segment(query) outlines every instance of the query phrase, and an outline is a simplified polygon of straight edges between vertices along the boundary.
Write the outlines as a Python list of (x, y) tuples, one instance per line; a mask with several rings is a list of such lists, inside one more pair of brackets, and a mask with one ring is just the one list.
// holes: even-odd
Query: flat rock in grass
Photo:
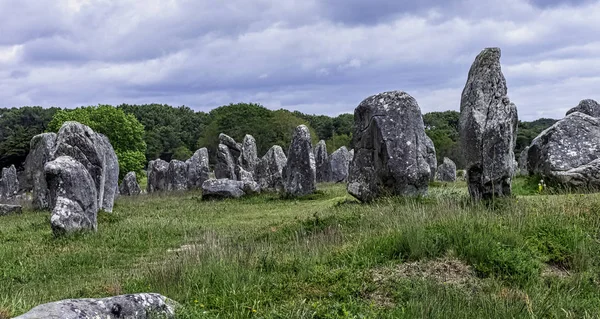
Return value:
[(14, 214), (18, 214), (22, 213), (22, 206), (20, 205), (14, 205), (4, 204), (0, 204), (0, 216), (2, 216)]
[(258, 193), (260, 189), (257, 183), (252, 181), (245, 182), (227, 179), (209, 179), (203, 183), (202, 189), (203, 191), (203, 199), (235, 198), (239, 198), (247, 194)]
[(347, 181), (349, 166), (353, 156), (344, 145), (342, 147), (332, 153), (329, 159), (330, 165), (331, 176), (330, 181), (337, 183), (342, 183)]
[[(252, 135), (245, 135), (245, 136), (241, 144), (241, 150), (239, 158), (239, 167), (243, 168), (247, 172), (251, 173), (253, 177), (255, 174), (256, 167), (258, 163), (258, 159), (256, 141)], [(241, 176), (238, 176), (238, 180), (242, 178)]]
[(436, 176), (437, 166), (437, 157), (435, 147), (433, 141), (425, 134), (425, 139), (421, 149), (424, 157), (425, 157), (430, 168), (430, 175), (429, 180), (434, 181)]
[(583, 188), (589, 187), (595, 189), (600, 188), (600, 168), (598, 162), (600, 155), (600, 119), (580, 112), (570, 114), (541, 133), (532, 142), (527, 153), (527, 159), (528, 171), (533, 174), (541, 175), (546, 182), (557, 183), (568, 187)]
[(324, 140), (320, 140), (314, 149), (315, 162), (316, 166), (316, 180), (318, 183), (323, 182), (331, 182), (331, 167), (329, 157), (327, 150), (326, 143)]
[(489, 48), (483, 50), (476, 58), (469, 72), (467, 81), (463, 91), (461, 100), (460, 131), (461, 145), (465, 159), (469, 192), (473, 199), (490, 199), (496, 197), (510, 196), (511, 192), (511, 181), (514, 171), (516, 134), (518, 118), (516, 106), (508, 99), (506, 82), (501, 70), (500, 60), (501, 52), (499, 48)]
[(309, 129), (304, 125), (300, 125), (295, 129), (289, 149), (286, 166), (283, 171), (284, 185), (284, 191), (289, 196), (302, 196), (314, 193), (316, 189), (316, 165)]
[(28, 312), (14, 319), (75, 319), (92, 318), (115, 319), (125, 318), (130, 319), (160, 319), (175, 318), (175, 311), (178, 306), (176, 302), (159, 294), (151, 293), (140, 293), (97, 299), (71, 299), (43, 304), (35, 307)]
[(126, 196), (135, 196), (141, 194), (141, 189), (138, 183), (136, 173), (134, 172), (131, 172), (127, 173), (122, 182), (119, 190), (120, 194)]
[(371, 96), (361, 102), (354, 112), (354, 140), (355, 154), (350, 166), (347, 191), (361, 201), (366, 202), (371, 201), (383, 195), (391, 195), (412, 196), (423, 195), (427, 193), (430, 174), (430, 167), (426, 157), (425, 146), (426, 136), (421, 111), (415, 99), (404, 91), (392, 91)]
[(150, 193), (164, 191), (168, 191), (169, 179), (168, 171), (169, 169), (169, 163), (161, 159), (157, 159), (149, 162), (147, 174), (148, 178), (147, 185), (147, 192)]
[(223, 144), (219, 144), (217, 151), (217, 162), (215, 168), (215, 177), (218, 179), (228, 179), (237, 180), (236, 169), (236, 162), (237, 162), (232, 154), (230, 149), (227, 145)]
[(443, 162), (437, 169), (437, 180), (447, 182), (455, 182), (457, 177), (456, 165), (453, 161), (446, 157), (444, 157)]
[(53, 159), (53, 152), (55, 147), (56, 137), (56, 133), (43, 133), (33, 137), (30, 142), (30, 151), (26, 159), (24, 166), (26, 179), (32, 187), (33, 202), (32, 203), (34, 208), (41, 209), (49, 208), (49, 195), (46, 181), (44, 168), (45, 164)]
[(262, 190), (268, 190), (283, 191), (283, 170), (286, 164), (287, 158), (282, 148), (277, 145), (273, 145), (261, 159), (256, 169), (258, 184)]
[(598, 104), (595, 100), (591, 99), (586, 99), (581, 101), (580, 102), (577, 107), (575, 107), (567, 111), (566, 115), (569, 115), (576, 112), (580, 112), (596, 118), (600, 118), (600, 104)]
[(0, 180), (0, 200), (7, 200), (12, 198), (16, 196), (19, 190), (19, 183), (16, 169), (14, 165), (11, 165), (10, 167), (2, 169), (2, 174)]
[(179, 191), (186, 190), (188, 185), (187, 177), (188, 173), (188, 167), (186, 163), (182, 161), (176, 160), (171, 160), (169, 164), (168, 171), (168, 180), (169, 182), (167, 187), (169, 191)]
[(209, 166), (209, 156), (207, 148), (202, 148), (197, 150), (191, 158), (186, 161), (188, 168), (187, 175), (188, 189), (200, 189), (205, 181), (209, 179), (209, 175), (210, 171)]
[(69, 156), (61, 156), (50, 162), (45, 165), (46, 178), (50, 195), (50, 207), (52, 208), (51, 221), (52, 231), (57, 235), (84, 230), (95, 230), (97, 227), (97, 213), (99, 208), (98, 204), (95, 184), (93, 179), (84, 165)]

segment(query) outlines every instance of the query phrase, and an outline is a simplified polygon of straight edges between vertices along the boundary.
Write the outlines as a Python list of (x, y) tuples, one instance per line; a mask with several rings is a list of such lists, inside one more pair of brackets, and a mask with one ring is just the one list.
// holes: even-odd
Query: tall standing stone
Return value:
[(97, 213), (99, 208), (98, 203), (96, 186), (93, 178), (85, 166), (78, 161), (68, 156), (61, 156), (45, 165), (45, 171), (49, 194), (50, 203), (49, 204), (52, 209), (51, 224), (54, 234), (58, 235), (71, 232), (83, 230), (96, 230), (97, 226)]
[(128, 172), (124, 178), (120, 186), (120, 194), (126, 196), (135, 196), (141, 194), (141, 189), (138, 183), (136, 173), (134, 172)]
[[(258, 159), (256, 141), (252, 135), (245, 135), (245, 136), (241, 144), (241, 150), (239, 160), (239, 166), (245, 171), (250, 173), (254, 176), (256, 174), (255, 170), (258, 163)], [(241, 180), (240, 176), (237, 178)]]
[(147, 177), (147, 192), (150, 193), (164, 191), (168, 191), (169, 179), (168, 171), (169, 167), (169, 163), (161, 159), (157, 159), (149, 162), (148, 166)]
[(49, 195), (44, 168), (45, 164), (53, 159), (53, 155), (56, 139), (56, 133), (45, 133), (34, 136), (30, 142), (30, 151), (25, 162), (25, 175), (32, 187), (33, 203), (33, 207), (37, 209), (44, 209), (49, 208)]
[(205, 181), (209, 179), (209, 175), (210, 171), (209, 166), (209, 158), (208, 151), (205, 147), (197, 150), (191, 158), (186, 161), (188, 168), (187, 176), (188, 186), (189, 189), (201, 189), (202, 185)]
[(330, 159), (331, 181), (337, 183), (342, 183), (347, 181), (349, 166), (352, 160), (352, 155), (345, 146), (343, 146), (331, 154)]
[(400, 91), (392, 91), (371, 96), (360, 103), (354, 113), (354, 140), (355, 154), (350, 166), (348, 181), (348, 192), (355, 197), (362, 201), (370, 201), (382, 195), (422, 195), (427, 193), (430, 174), (430, 168), (423, 150), (426, 137), (421, 111), (415, 99), (407, 93)]
[(188, 167), (186, 163), (182, 161), (176, 160), (171, 160), (169, 164), (168, 171), (167, 176), (168, 174), (168, 182), (167, 189), (170, 191), (179, 191), (186, 190), (188, 185), (187, 175), (188, 173)]
[(514, 153), (518, 117), (516, 106), (508, 99), (506, 82), (501, 70), (500, 60), (501, 52), (499, 48), (489, 48), (483, 50), (476, 58), (469, 72), (468, 78), (461, 99), (460, 134), (463, 153), (465, 157), (468, 186), (471, 197), (475, 199), (487, 199), (511, 195), (511, 180), (515, 158)]
[(237, 180), (236, 169), (236, 162), (228, 146), (224, 144), (219, 144), (217, 152), (217, 163), (215, 167), (215, 177), (218, 179), (226, 179)]
[(13, 164), (10, 167), (2, 169), (2, 174), (0, 180), (0, 199), (10, 199), (14, 197), (18, 194), (19, 189), (19, 185), (16, 168)]
[(277, 145), (273, 145), (261, 159), (256, 170), (258, 183), (261, 189), (267, 190), (283, 191), (283, 170), (287, 162), (287, 158), (282, 148)]
[(529, 175), (527, 165), (528, 167), (528, 156), (529, 146), (527, 146), (521, 151), (518, 162), (518, 174), (524, 176)]
[(289, 149), (286, 166), (283, 171), (284, 185), (284, 191), (289, 196), (302, 196), (314, 193), (316, 189), (316, 166), (309, 129), (304, 125), (300, 125), (295, 129)]
[(427, 161), (430, 168), (430, 175), (429, 179), (432, 183), (435, 179), (437, 168), (437, 157), (435, 147), (433, 141), (426, 135), (425, 134), (425, 139), (423, 144), (422, 151)]
[(316, 181), (320, 183), (321, 182), (327, 182), (331, 181), (331, 168), (329, 160), (329, 156), (327, 152), (326, 142), (324, 140), (320, 140), (316, 146), (314, 150), (316, 167)]
[(457, 177), (456, 165), (453, 161), (446, 157), (444, 157), (443, 162), (444, 163), (440, 164), (437, 170), (437, 180), (447, 182), (455, 182)]

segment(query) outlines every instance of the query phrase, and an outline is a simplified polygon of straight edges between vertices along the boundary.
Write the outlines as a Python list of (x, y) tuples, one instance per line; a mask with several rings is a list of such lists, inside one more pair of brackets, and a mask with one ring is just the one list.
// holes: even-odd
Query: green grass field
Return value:
[(38, 304), (68, 298), (98, 297), (137, 292), (158, 292), (175, 300), (183, 306), (177, 314), (182, 318), (566, 318), (600, 318), (600, 194), (539, 195), (534, 182), (521, 179), (514, 183), (515, 197), (486, 204), (470, 202), (464, 183), (431, 185), (429, 197), (421, 198), (386, 198), (370, 204), (360, 204), (346, 194), (344, 185), (320, 185), (318, 194), (297, 200), (281, 199), (276, 194), (265, 194), (240, 200), (202, 202), (200, 193), (163, 194), (133, 198), (119, 198), (112, 214), (100, 213), (97, 233), (79, 234), (64, 238), (53, 238), (48, 221), (49, 212), (25, 212), (21, 215), (0, 217), (0, 319), (18, 315)]

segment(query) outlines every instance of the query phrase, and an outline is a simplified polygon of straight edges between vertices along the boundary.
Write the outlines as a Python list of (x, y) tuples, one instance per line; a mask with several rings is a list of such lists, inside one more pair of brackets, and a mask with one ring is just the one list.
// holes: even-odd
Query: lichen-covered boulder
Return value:
[(437, 156), (434, 144), (432, 140), (425, 134), (425, 139), (421, 149), (424, 157), (425, 157), (430, 168), (430, 175), (429, 180), (434, 181), (436, 176), (437, 166)]
[(207, 199), (239, 198), (247, 194), (259, 193), (260, 188), (255, 181), (241, 181), (226, 179), (209, 179), (203, 183), (202, 190), (203, 190), (202, 199)]
[(256, 169), (257, 175), (256, 177), (259, 185), (262, 190), (266, 190), (283, 191), (283, 170), (287, 162), (287, 158), (282, 148), (277, 145), (273, 145), (261, 159)]
[(469, 72), (468, 77), (461, 99), (460, 134), (462, 149), (465, 159), (469, 192), (473, 199), (487, 199), (499, 197), (511, 195), (511, 180), (514, 169), (513, 164), (515, 160), (514, 152), (518, 119), (516, 106), (508, 99), (506, 82), (501, 70), (500, 59), (501, 53), (499, 48), (489, 48), (483, 50), (476, 58)]
[(186, 161), (188, 168), (187, 176), (188, 186), (189, 189), (200, 189), (205, 181), (209, 179), (210, 168), (209, 167), (209, 156), (207, 148), (202, 148), (197, 150), (191, 158)]
[(135, 196), (141, 194), (141, 189), (138, 183), (136, 173), (134, 172), (128, 172), (125, 177), (124, 177), (119, 189), (120, 195), (129, 196)]
[(49, 197), (44, 168), (45, 164), (53, 159), (53, 155), (55, 147), (56, 137), (56, 133), (45, 133), (34, 136), (30, 142), (30, 151), (26, 159), (24, 167), (25, 171), (25, 175), (28, 183), (32, 185), (33, 207), (37, 209), (44, 209), (49, 208)]
[(600, 104), (598, 104), (595, 100), (591, 99), (586, 99), (581, 101), (580, 102), (577, 107), (575, 107), (567, 111), (566, 115), (569, 115), (576, 112), (580, 112), (596, 118), (600, 118)]
[(170, 299), (161, 295), (153, 293), (137, 293), (139, 294), (124, 295), (98, 299), (71, 299), (43, 304), (35, 307), (28, 312), (14, 319), (85, 319), (89, 318), (116, 319), (124, 318), (131, 319), (164, 319), (175, 318), (175, 311), (178, 306), (177, 303)]
[[(256, 167), (258, 163), (258, 154), (257, 150), (256, 141), (253, 136), (249, 135), (245, 135), (245, 136), (241, 144), (241, 150), (239, 160), (239, 167), (250, 173), (254, 176), (255, 174)], [(238, 176), (238, 180), (242, 178), (241, 176)]]
[(300, 125), (295, 129), (289, 149), (286, 166), (283, 170), (284, 188), (286, 195), (291, 196), (302, 196), (314, 193), (316, 189), (316, 166), (309, 129), (304, 125)]
[(98, 198), (98, 207), (110, 213), (113, 207), (118, 185), (119, 167), (116, 154), (107, 137), (95, 132), (87, 126), (77, 122), (65, 122), (60, 129), (57, 136), (54, 153), (54, 158), (61, 156), (69, 156), (78, 161), (86, 168), (94, 180)]
[(167, 189), (170, 191), (179, 191), (186, 190), (188, 185), (187, 177), (188, 171), (188, 167), (186, 163), (182, 161), (176, 160), (171, 160), (169, 164), (168, 170), (167, 175), (168, 173), (168, 184)]
[(147, 170), (147, 192), (150, 193), (164, 191), (168, 190), (169, 181), (169, 176), (168, 172), (169, 168), (169, 163), (161, 159), (157, 159), (149, 162)]
[(518, 166), (517, 171), (518, 169), (518, 175), (522, 175), (525, 176), (529, 174), (528, 171), (527, 165), (528, 159), (529, 146), (523, 149), (520, 154), (518, 162)]
[(598, 161), (600, 157), (600, 119), (580, 112), (570, 114), (544, 131), (532, 141), (527, 154), (528, 171), (533, 174), (541, 175), (547, 183), (556, 183), (575, 188), (600, 188), (600, 169)]
[(437, 180), (447, 182), (455, 182), (457, 178), (457, 172), (455, 163), (453, 161), (446, 157), (444, 157), (443, 162), (437, 169)]
[(354, 140), (355, 154), (350, 166), (348, 180), (348, 192), (359, 200), (368, 202), (384, 195), (399, 195), (408, 196), (423, 195), (427, 193), (430, 174), (430, 167), (423, 151), (426, 138), (421, 111), (415, 99), (404, 91), (392, 91), (371, 96), (361, 102), (354, 112)]
[(315, 162), (316, 166), (316, 180), (318, 183), (323, 182), (331, 182), (331, 166), (329, 160), (329, 156), (327, 150), (326, 143), (324, 140), (320, 140), (314, 149)]
[(224, 144), (219, 144), (217, 152), (217, 163), (215, 167), (215, 177), (218, 179), (228, 179), (237, 180), (236, 170), (237, 162), (234, 157), (231, 153), (229, 147)]
[(61, 156), (45, 165), (45, 171), (49, 194), (49, 204), (52, 209), (51, 220), (51, 226), (55, 235), (85, 230), (96, 230), (97, 226), (97, 213), (99, 209), (98, 202), (97, 192), (93, 178), (85, 166), (78, 161), (68, 156)]
[(350, 162), (352, 161), (352, 155), (345, 146), (343, 146), (332, 153), (329, 159), (330, 165), (331, 176), (330, 181), (337, 183), (342, 183), (347, 181), (348, 174)]
[(0, 180), (0, 201), (4, 200), (8, 200), (15, 197), (19, 190), (19, 183), (16, 169), (14, 165), (11, 165), (10, 167), (2, 169), (2, 174)]

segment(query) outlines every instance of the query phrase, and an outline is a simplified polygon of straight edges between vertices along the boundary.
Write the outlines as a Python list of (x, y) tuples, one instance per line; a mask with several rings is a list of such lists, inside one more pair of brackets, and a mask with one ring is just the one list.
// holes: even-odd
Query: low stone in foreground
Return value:
[(2, 216), (14, 214), (18, 214), (22, 213), (22, 206), (18, 205), (0, 204), (0, 216)]
[(211, 199), (234, 198), (239, 198), (247, 194), (251, 194), (260, 192), (260, 187), (255, 181), (239, 181), (228, 179), (209, 179), (203, 183), (202, 187), (203, 193), (203, 199)]
[(69, 299), (40, 305), (35, 307), (28, 312), (13, 319), (78, 319), (91, 318), (114, 319), (120, 318), (135, 319), (144, 319), (159, 318), (164, 319), (175, 318), (175, 309), (179, 306), (172, 300), (159, 294), (151, 293), (141, 293), (137, 294), (124, 295), (99, 299)]

